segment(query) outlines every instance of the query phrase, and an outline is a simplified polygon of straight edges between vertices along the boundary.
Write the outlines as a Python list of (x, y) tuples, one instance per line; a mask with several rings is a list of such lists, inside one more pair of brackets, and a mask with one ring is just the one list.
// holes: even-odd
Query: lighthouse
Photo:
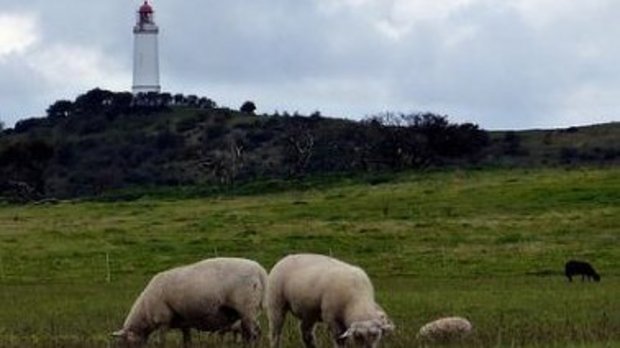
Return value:
[(136, 24), (133, 29), (134, 35), (134, 55), (132, 92), (135, 94), (153, 92), (160, 92), (161, 88), (160, 84), (159, 75), (158, 38), (159, 29), (154, 20), (154, 10), (147, 0), (143, 4), (138, 10)]

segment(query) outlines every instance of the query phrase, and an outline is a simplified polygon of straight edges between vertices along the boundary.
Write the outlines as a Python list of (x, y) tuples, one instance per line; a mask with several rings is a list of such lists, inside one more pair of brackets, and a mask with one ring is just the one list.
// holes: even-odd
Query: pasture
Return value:
[[(401, 174), (374, 182), (346, 181), (316, 189), (295, 190), (261, 195), (208, 197), (191, 199), (146, 197), (132, 202), (64, 202), (47, 205), (0, 205), (0, 347), (108, 347), (110, 332), (120, 327), (132, 303), (154, 272), (213, 256), (239, 256), (257, 260), (268, 269), (281, 257), (292, 252), (326, 253), (364, 267), (374, 282), (378, 299), (397, 325), (397, 331), (384, 341), (383, 347), (422, 347), (414, 336), (421, 325), (440, 316), (457, 315), (468, 317), (476, 327), (473, 335), (459, 347), (620, 347), (620, 168), (567, 170), (561, 169), (461, 171)], [(600, 283), (567, 282), (562, 273), (564, 262), (571, 258), (589, 260), (603, 277)], [(196, 346), (237, 346), (202, 334), (196, 340)], [(295, 323), (289, 318), (287, 346), (300, 346)], [(170, 344), (178, 343), (178, 334), (168, 336)], [(320, 331), (322, 346), (329, 346)], [(262, 317), (264, 334), (268, 325)], [(268, 346), (265, 333), (262, 346)]]

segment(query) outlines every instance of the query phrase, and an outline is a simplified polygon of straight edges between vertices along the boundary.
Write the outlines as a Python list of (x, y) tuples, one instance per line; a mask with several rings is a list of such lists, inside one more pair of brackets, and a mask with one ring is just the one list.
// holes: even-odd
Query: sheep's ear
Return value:
[(352, 336), (353, 332), (353, 330), (354, 329), (351, 328), (347, 329), (340, 337), (339, 335), (339, 339), (345, 339), (351, 336)]
[(116, 331), (112, 333), (111, 334), (112, 337), (125, 337), (126, 335), (126, 331), (123, 329)]
[(386, 322), (388, 323), (383, 323), (381, 327), (381, 330), (384, 332), (391, 331), (389, 332), (394, 331), (395, 327), (395, 325), (391, 322)]

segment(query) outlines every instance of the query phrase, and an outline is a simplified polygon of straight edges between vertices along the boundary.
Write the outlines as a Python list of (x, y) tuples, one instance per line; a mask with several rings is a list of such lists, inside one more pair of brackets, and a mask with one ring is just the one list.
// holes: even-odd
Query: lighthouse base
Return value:
[(147, 85), (142, 85), (140, 86), (132, 86), (132, 93), (135, 95), (143, 93), (144, 94), (151, 92), (161, 93), (161, 87), (157, 85), (145, 86)]

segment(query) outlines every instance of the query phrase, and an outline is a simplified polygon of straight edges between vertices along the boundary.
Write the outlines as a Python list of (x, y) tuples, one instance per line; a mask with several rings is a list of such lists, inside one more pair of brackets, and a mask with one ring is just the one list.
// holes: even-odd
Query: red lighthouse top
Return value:
[(148, 2), (149, 1), (144, 1), (144, 3), (139, 9), (139, 13), (144, 14), (149, 14), (153, 13), (153, 9)]
[[(143, 4), (139, 9), (137, 15), (137, 26), (140, 31), (145, 30), (146, 26), (155, 26), (154, 19), (154, 11), (152, 7), (147, 0), (145, 0)], [(152, 30), (153, 28), (149, 28)]]

